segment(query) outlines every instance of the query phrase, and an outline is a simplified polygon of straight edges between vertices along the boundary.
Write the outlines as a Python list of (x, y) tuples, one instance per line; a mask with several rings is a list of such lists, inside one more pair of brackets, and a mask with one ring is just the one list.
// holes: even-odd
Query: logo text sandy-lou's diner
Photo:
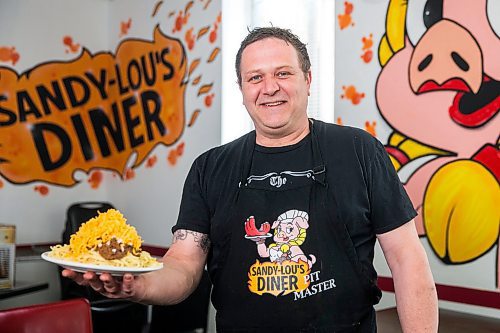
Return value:
[(61, 185), (69, 186), (74, 184), (73, 174), (75, 170), (88, 171), (93, 168), (106, 168), (123, 174), (128, 159), (133, 152), (138, 153), (134, 166), (141, 163), (155, 145), (161, 143), (167, 145), (173, 144), (182, 134), (185, 121), (184, 101), (186, 66), (187, 61), (185, 51), (181, 42), (163, 35), (157, 26), (153, 41), (137, 40), (125, 40), (118, 47), (115, 55), (108, 53), (90, 54), (85, 48), (80, 57), (72, 62), (52, 62), (41, 64), (20, 76), (8, 67), (0, 67), (0, 175), (11, 182), (20, 184), (38, 180)]

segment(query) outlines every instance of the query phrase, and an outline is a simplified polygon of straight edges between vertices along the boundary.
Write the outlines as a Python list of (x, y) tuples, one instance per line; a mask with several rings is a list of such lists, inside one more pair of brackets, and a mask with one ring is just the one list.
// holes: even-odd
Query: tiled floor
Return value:
[[(439, 333), (500, 333), (500, 319), (485, 317), (441, 309), (439, 316)], [(383, 333), (400, 333), (402, 332), (396, 310), (394, 307), (389, 309), (383, 310), (377, 312), (377, 318), (378, 332)]]

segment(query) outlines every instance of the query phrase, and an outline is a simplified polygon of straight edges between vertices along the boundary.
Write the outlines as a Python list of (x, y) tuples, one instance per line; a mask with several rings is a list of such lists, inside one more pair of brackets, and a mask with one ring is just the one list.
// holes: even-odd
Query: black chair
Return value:
[[(63, 300), (82, 297), (88, 299), (90, 303), (92, 312), (93, 329), (94, 333), (107, 333), (111, 332), (132, 333), (148, 332), (149, 326), (148, 320), (150, 317), (147, 312), (152, 310), (144, 305), (124, 300), (109, 299), (96, 292), (91, 287), (81, 286), (70, 279), (63, 277), (59, 273), (61, 286), (61, 297)], [(81, 224), (98, 215), (98, 212), (105, 212), (114, 206), (107, 202), (80, 202), (71, 205), (67, 210), (65, 228), (63, 232), (62, 239), (64, 244), (69, 244), (70, 236), (78, 230)]]
[(206, 333), (208, 324), (208, 315), (211, 290), (212, 285), (207, 271), (204, 270), (200, 283), (195, 291), (185, 300), (177, 305), (163, 306), (153, 305), (150, 333), (162, 333), (166, 332), (173, 333), (201, 332)]

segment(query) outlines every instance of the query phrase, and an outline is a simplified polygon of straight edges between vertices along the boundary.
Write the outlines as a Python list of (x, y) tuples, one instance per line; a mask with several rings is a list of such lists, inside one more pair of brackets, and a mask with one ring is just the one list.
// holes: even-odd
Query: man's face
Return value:
[(242, 53), (241, 66), (241, 73), (242, 79), (241, 88), (244, 104), (255, 125), (258, 137), (263, 135), (268, 138), (281, 138), (297, 131), (308, 125), (307, 118), (307, 101), (310, 90), (311, 78), (310, 72), (304, 75), (299, 64), (298, 56), (294, 47), (282, 40), (275, 38), (267, 38), (248, 45)]

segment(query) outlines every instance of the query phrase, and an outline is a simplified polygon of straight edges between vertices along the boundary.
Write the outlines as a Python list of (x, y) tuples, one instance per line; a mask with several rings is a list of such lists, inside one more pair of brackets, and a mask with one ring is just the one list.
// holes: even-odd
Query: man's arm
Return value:
[(437, 332), (438, 328), (438, 306), (436, 290), (432, 275), (425, 251), (418, 237), (414, 222), (413, 220), (387, 233), (376, 235), (379, 241), (392, 274), (395, 288), (397, 309), (403, 331), (406, 332)]
[(188, 230), (178, 230), (174, 233), (172, 245), (162, 259), (163, 269), (153, 272), (136, 276), (125, 274), (122, 279), (116, 279), (109, 274), (102, 274), (98, 276), (92, 272), (81, 274), (68, 270), (63, 270), (63, 276), (71, 278), (81, 285), (90, 285), (93, 289), (110, 298), (124, 298), (143, 303), (168, 305), (179, 303), (190, 295), (196, 288), (201, 278), (206, 261), (210, 244), (208, 235)]

